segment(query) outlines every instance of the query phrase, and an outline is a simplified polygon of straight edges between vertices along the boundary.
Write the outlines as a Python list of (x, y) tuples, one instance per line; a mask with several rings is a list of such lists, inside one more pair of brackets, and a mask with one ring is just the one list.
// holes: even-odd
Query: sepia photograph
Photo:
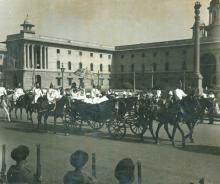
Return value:
[(220, 20), (220, 0), (59, 0), (0, 0), (0, 184), (220, 184)]

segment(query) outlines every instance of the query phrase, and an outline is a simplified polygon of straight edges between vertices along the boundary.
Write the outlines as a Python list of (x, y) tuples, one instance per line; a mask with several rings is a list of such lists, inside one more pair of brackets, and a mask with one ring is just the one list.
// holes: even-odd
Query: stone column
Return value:
[(24, 60), (23, 64), (23, 68), (27, 68), (27, 56), (26, 58), (27, 54), (26, 49), (27, 45), (25, 44), (24, 43), (23, 54), (23, 60)]
[(46, 69), (48, 69), (48, 47), (46, 47), (45, 51), (46, 49)]
[(219, 103), (220, 101), (220, 51), (219, 49), (215, 55), (216, 59), (216, 93), (218, 101)]
[(43, 57), (42, 52), (42, 48), (43, 48), (41, 44), (40, 47), (40, 57), (39, 55), (40, 59), (40, 69), (44, 68), (43, 67), (42, 65), (43, 61), (41, 60), (43, 60), (42, 55)]
[(194, 7), (195, 11), (195, 16), (194, 33), (194, 66), (194, 80), (195, 78), (194, 88), (196, 88), (197, 89), (199, 94), (201, 94), (203, 93), (202, 84), (202, 77), (200, 71), (200, 12), (201, 4), (198, 2), (196, 2)]
[(27, 50), (26, 55), (27, 68), (29, 68), (29, 62), (30, 64), (29, 57), (30, 59), (29, 54), (30, 56), (29, 51), (29, 45), (27, 43), (26, 48), (26, 52)]
[(35, 59), (34, 54), (35, 56), (34, 51), (34, 46), (36, 46), (32, 44), (31, 47), (32, 48), (32, 52), (30, 53), (32, 53), (31, 58), (31, 68), (34, 68), (34, 62), (35, 64), (34, 57)]

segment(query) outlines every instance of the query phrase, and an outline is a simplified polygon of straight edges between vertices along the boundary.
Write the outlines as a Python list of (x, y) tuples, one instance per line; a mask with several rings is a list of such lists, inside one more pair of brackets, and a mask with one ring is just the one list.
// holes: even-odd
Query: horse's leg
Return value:
[(10, 121), (11, 123), (11, 121), (8, 109), (4, 106), (3, 108), (7, 115), (9, 123)]
[(159, 122), (156, 132), (156, 136), (155, 140), (156, 138), (156, 142), (158, 145), (158, 137), (159, 131), (163, 124), (163, 122), (159, 121)]
[(150, 120), (149, 123), (149, 129), (153, 139), (156, 141), (156, 140), (153, 130), (153, 120)]
[(37, 127), (39, 130), (40, 126), (42, 117), (42, 113), (38, 113), (37, 117), (38, 119), (38, 123)]
[(44, 116), (44, 130), (47, 130), (47, 122), (48, 116), (47, 112)]
[(186, 124), (189, 130), (189, 132), (185, 137), (185, 141), (188, 137), (190, 140), (192, 144), (194, 141), (192, 136), (193, 134), (193, 127), (191, 123), (189, 122), (186, 123)]
[(18, 119), (17, 114), (17, 107), (15, 107), (15, 118)]
[(54, 114), (54, 134), (56, 134), (56, 120), (57, 118)]
[(172, 141), (172, 136), (169, 132), (169, 128), (168, 127), (169, 123), (165, 123), (164, 126), (164, 128), (170, 140)]
[(180, 126), (179, 127), (179, 123), (177, 123), (177, 127), (181, 134), (182, 138), (182, 146), (185, 147), (185, 138), (184, 133)]
[(25, 108), (27, 116), (27, 120), (29, 120), (29, 113), (27, 108)]
[(174, 140), (175, 136), (175, 135), (177, 127), (178, 122), (176, 122), (173, 127), (172, 136), (172, 145), (175, 146), (175, 138)]
[(20, 108), (20, 118), (22, 121), (22, 108)]

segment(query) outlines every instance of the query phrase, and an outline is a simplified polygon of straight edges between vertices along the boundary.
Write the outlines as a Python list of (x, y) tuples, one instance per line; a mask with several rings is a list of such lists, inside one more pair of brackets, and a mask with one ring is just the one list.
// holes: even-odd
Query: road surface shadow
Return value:
[(178, 148), (181, 149), (183, 151), (185, 151), (197, 153), (207, 154), (220, 156), (220, 147), (215, 146), (201, 145), (188, 145), (184, 148)]

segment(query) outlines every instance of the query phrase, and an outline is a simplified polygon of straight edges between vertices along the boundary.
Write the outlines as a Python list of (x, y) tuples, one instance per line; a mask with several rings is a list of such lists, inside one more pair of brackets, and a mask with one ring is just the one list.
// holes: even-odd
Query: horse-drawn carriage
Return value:
[(109, 134), (112, 138), (119, 139), (123, 138), (126, 134), (126, 131), (128, 127), (137, 135), (139, 135), (139, 128), (134, 126), (138, 125), (133, 122), (131, 117), (134, 113), (134, 111), (137, 101), (137, 97), (131, 97), (129, 98), (113, 98), (101, 103), (95, 104), (91, 104), (78, 100), (70, 101), (66, 109), (65, 116), (65, 123), (66, 127), (70, 130), (74, 130), (81, 129), (83, 125), (87, 125), (93, 129), (98, 130), (105, 126), (106, 126)]

